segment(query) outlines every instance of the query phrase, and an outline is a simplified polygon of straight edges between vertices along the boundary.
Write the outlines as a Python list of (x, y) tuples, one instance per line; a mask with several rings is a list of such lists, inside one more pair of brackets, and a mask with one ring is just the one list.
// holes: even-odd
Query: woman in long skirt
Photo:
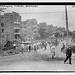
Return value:
[(54, 58), (55, 54), (55, 46), (53, 45), (51, 46), (51, 50), (52, 60)]

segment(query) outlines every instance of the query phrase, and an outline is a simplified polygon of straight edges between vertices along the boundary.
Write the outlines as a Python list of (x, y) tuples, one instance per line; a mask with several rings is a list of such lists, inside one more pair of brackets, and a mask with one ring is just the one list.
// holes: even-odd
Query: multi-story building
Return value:
[(7, 40), (12, 41), (18, 38), (20, 33), (19, 32), (20, 28), (19, 28), (21, 20), (21, 15), (20, 17), (19, 13), (13, 12), (11, 13), (4, 13), (4, 15), (0, 15), (0, 34), (1, 32), (0, 39), (2, 44), (6, 43)]
[(20, 23), (18, 22), (14, 22), (14, 33), (15, 39), (19, 39), (20, 37)]
[[(4, 15), (0, 15), (0, 43), (3, 43), (5, 39), (4, 36), (4, 24), (5, 26), (4, 21)], [(3, 40), (3, 41), (2, 42), (2, 40)]]

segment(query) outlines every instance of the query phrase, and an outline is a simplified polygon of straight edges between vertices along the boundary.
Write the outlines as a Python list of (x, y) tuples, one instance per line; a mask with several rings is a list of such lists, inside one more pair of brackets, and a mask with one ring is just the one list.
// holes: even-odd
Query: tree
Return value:
[(40, 35), (40, 39), (44, 39), (49, 37), (50, 34), (51, 36), (51, 31), (47, 24), (45, 23), (47, 22), (41, 22), (43, 23), (39, 23), (38, 26), (38, 32)]
[[(69, 33), (69, 36), (73, 36), (73, 32), (69, 31), (68, 35)], [(67, 36), (67, 31), (64, 31), (64, 36)]]
[(44, 28), (44, 30), (47, 26), (46, 22), (43, 22), (38, 24), (39, 28)]
[(45, 37), (45, 33), (46, 35), (45, 30), (44, 28), (40, 28), (38, 31), (38, 32), (40, 35), (40, 39), (44, 39)]
[(37, 20), (33, 18), (31, 19), (26, 19), (28, 20), (24, 21), (24, 25), (29, 26), (37, 25)]
[(64, 36), (67, 36), (67, 31), (64, 31)]
[(21, 28), (21, 31), (22, 37), (26, 38), (25, 37), (28, 39), (28, 38), (32, 39), (34, 34), (34, 28), (35, 30), (34, 26), (36, 26), (37, 29), (37, 20), (33, 18), (31, 19), (27, 19), (25, 22), (24, 20), (22, 25), (24, 26)]
[(73, 34), (70, 30), (69, 32), (69, 36), (72, 36)]
[(47, 33), (48, 37), (51, 36), (52, 36), (53, 32), (52, 27), (48, 25), (45, 29), (46, 29), (45, 32)]
[(56, 32), (55, 35), (55, 37), (61, 37), (62, 35), (58, 32)]

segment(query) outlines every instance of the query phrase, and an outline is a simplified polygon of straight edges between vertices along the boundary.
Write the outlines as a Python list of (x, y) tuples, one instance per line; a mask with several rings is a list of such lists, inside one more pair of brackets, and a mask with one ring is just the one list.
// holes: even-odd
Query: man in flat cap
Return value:
[(71, 62), (72, 50), (72, 46), (68, 45), (66, 51), (66, 59), (64, 61), (64, 65), (65, 63), (69, 58), (69, 64), (73, 64)]

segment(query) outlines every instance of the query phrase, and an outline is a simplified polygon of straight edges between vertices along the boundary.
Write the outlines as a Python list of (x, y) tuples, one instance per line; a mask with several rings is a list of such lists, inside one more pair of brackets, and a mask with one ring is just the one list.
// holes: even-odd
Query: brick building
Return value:
[(1, 44), (5, 44), (7, 40), (12, 41), (16, 39), (18, 38), (16, 37), (19, 37), (20, 32), (19, 34), (20, 26), (19, 28), (21, 20), (21, 15), (20, 17), (19, 13), (13, 12), (11, 13), (4, 13), (4, 15), (0, 15), (0, 42)]

